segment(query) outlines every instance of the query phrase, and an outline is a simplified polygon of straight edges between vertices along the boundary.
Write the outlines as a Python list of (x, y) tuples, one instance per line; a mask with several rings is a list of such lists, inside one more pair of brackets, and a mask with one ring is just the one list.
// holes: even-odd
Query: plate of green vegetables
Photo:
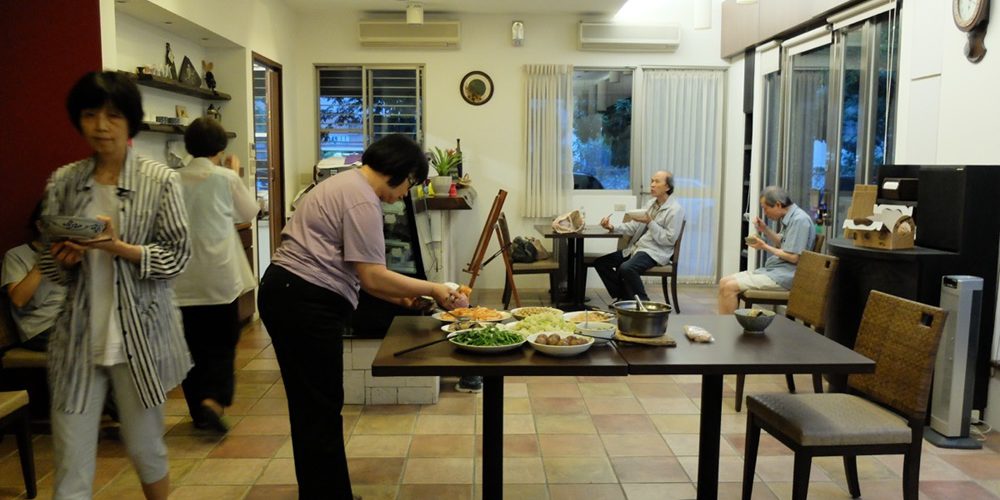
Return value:
[(448, 338), (451, 343), (460, 349), (476, 353), (498, 353), (520, 348), (526, 341), (525, 337), (518, 333), (491, 324), (484, 327), (459, 331), (448, 334)]

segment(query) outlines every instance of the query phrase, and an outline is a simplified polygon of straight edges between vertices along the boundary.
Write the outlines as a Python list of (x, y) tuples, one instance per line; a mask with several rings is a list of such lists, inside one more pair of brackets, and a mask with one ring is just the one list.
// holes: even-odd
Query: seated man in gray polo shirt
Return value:
[(770, 290), (790, 290), (799, 256), (803, 251), (811, 248), (815, 239), (815, 232), (812, 219), (806, 212), (793, 203), (785, 190), (776, 186), (769, 186), (762, 191), (759, 201), (766, 218), (781, 221), (782, 230), (780, 234), (773, 231), (759, 218), (755, 218), (754, 223), (756, 228), (766, 240), (758, 237), (747, 246), (769, 253), (764, 266), (752, 271), (744, 271), (722, 278), (719, 285), (718, 300), (718, 310), (720, 314), (731, 314), (738, 307), (738, 293), (749, 289)]

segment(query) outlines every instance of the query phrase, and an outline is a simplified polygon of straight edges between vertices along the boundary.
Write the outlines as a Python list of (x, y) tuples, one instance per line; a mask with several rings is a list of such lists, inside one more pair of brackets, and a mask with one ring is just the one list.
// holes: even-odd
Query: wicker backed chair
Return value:
[(903, 454), (903, 497), (907, 500), (918, 499), (919, 473), (924, 424), (935, 358), (947, 313), (941, 309), (872, 290), (865, 307), (854, 351), (877, 361), (874, 374), (849, 375), (848, 382), (849, 393), (805, 394), (766, 394), (749, 396), (747, 403), (748, 411), (743, 480), (743, 500), (751, 498), (761, 428), (793, 450), (795, 456), (792, 493), (793, 500), (806, 500), (812, 457), (817, 456), (843, 456), (848, 487), (853, 499), (860, 496), (856, 457), (862, 455)]
[(26, 492), (26, 498), (36, 498), (37, 490), (32, 441), (29, 426), (29, 416), (28, 407), (29, 399), (28, 392), (23, 390), (0, 392), (0, 438), (9, 431), (16, 436), (17, 445)]
[[(558, 259), (554, 251), (550, 253), (549, 258), (528, 263), (524, 263), (516, 262), (512, 263), (512, 275), (540, 274), (548, 274), (550, 287), (550, 300), (552, 304), (556, 304), (556, 294), (558, 290), (557, 276), (560, 268)], [(511, 245), (512, 240), (510, 236), (509, 229), (505, 214), (501, 213), (498, 219), (498, 224), (502, 238), (501, 245), (506, 246)], [(502, 297), (502, 301), (505, 309), (509, 308), (512, 292), (512, 284), (506, 277)]]
[[(747, 290), (739, 294), (739, 300), (743, 301), (746, 308), (750, 308), (756, 305), (769, 305), (774, 306), (787, 305), (789, 299), (790, 291), (782, 290)], [(825, 235), (816, 235), (811, 251), (817, 253), (821, 253), (825, 242)]]
[[(824, 333), (827, 305), (831, 286), (839, 261), (837, 257), (806, 251), (800, 255), (789, 297), (786, 312), (788, 318), (800, 321), (820, 334)], [(737, 412), (741, 411), (744, 391), (745, 375), (739, 374), (737, 378), (735, 408)], [(813, 374), (814, 392), (819, 393), (823, 391), (821, 374)], [(793, 374), (786, 374), (786, 381), (790, 392), (795, 393), (795, 386)]]
[[(643, 276), (656, 276), (661, 278), (661, 284), (664, 296), (664, 300), (672, 306), (672, 311), (676, 313), (680, 313), (677, 287), (677, 271), (679, 264), (679, 255), (682, 241), (686, 226), (686, 220), (683, 220), (681, 228), (674, 245), (673, 253), (668, 264), (661, 266), (655, 266), (642, 273)], [(618, 250), (622, 250), (627, 246), (630, 241), (630, 237), (626, 235), (618, 239)], [(593, 267), (595, 260), (600, 256), (584, 256), (584, 263), (586, 267)]]

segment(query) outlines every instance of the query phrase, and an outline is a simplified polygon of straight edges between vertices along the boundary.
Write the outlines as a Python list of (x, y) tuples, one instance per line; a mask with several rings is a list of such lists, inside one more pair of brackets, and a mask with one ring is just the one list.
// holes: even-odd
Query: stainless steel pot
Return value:
[(664, 303), (649, 301), (642, 301), (642, 305), (647, 311), (640, 310), (637, 300), (615, 302), (613, 306), (618, 316), (618, 326), (624, 335), (639, 337), (656, 337), (663, 336), (666, 332), (671, 306)]

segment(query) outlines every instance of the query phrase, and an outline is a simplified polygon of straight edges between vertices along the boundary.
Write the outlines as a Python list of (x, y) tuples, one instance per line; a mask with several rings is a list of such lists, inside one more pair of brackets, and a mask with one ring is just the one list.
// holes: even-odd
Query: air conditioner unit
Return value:
[(579, 50), (616, 51), (651, 51), (672, 52), (676, 50), (680, 41), (680, 26), (676, 24), (646, 25), (632, 25), (605, 23), (581, 22), (579, 26)]
[(408, 24), (402, 20), (361, 20), (359, 24), (359, 41), (363, 47), (402, 48), (446, 48), (451, 49), (458, 48), (460, 40), (460, 21), (428, 21), (421, 24)]

